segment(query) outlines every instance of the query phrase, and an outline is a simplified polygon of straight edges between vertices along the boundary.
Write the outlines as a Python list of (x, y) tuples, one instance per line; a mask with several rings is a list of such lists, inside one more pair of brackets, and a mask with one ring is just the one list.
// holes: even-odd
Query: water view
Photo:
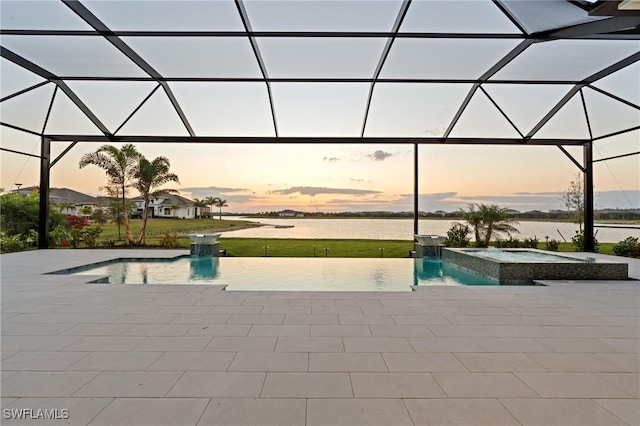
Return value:
[[(411, 240), (413, 232), (413, 219), (323, 219), (265, 218), (255, 219), (227, 216), (226, 219), (244, 219), (256, 221), (274, 226), (266, 226), (223, 233), (223, 238), (283, 238), (372, 239)], [(560, 241), (564, 241), (560, 234), (569, 242), (579, 227), (575, 224), (564, 222), (536, 222), (520, 221), (517, 227), (521, 233), (514, 236), (520, 239), (536, 237), (541, 241), (545, 241), (545, 235)], [(629, 236), (640, 237), (640, 229), (612, 228), (597, 228), (596, 238), (602, 242), (618, 242)], [(444, 235), (456, 220), (442, 220), (424, 219), (419, 222), (419, 233)], [(276, 228), (275, 226), (290, 226), (294, 227)]]

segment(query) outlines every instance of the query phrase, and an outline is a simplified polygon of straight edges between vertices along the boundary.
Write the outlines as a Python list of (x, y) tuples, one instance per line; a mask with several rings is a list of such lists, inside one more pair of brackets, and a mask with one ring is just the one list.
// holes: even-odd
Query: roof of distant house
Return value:
[[(98, 198), (67, 188), (51, 188), (49, 196), (50, 199), (55, 202), (63, 202), (61, 201), (71, 202), (75, 204), (97, 204)], [(19, 190), (14, 190), (11, 192), (18, 192), (22, 195), (26, 195), (40, 188), (36, 186), (29, 187), (26, 187)]]

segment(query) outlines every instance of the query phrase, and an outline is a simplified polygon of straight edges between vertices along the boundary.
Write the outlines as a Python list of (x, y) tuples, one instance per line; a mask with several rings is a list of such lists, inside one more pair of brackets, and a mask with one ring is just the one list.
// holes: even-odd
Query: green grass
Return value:
[[(228, 256), (254, 257), (265, 256), (265, 246), (267, 246), (266, 252), (267, 256), (276, 257), (314, 257), (314, 250), (317, 257), (333, 257), (350, 257), (373, 258), (377, 257), (394, 258), (408, 257), (414, 245), (411, 241), (392, 240), (316, 239), (268, 239), (246, 238), (221, 238), (221, 248), (226, 249)], [(326, 252), (325, 247), (329, 248)], [(384, 249), (383, 253), (380, 248)]]
[[(618, 243), (605, 243), (599, 242), (599, 249), (598, 253), (603, 254), (611, 255), (615, 255), (612, 248)], [(563, 252), (570, 252), (575, 251), (573, 244), (569, 242), (560, 242), (559, 249), (558, 251)], [(541, 241), (538, 245), (538, 249), (545, 250), (545, 243)]]

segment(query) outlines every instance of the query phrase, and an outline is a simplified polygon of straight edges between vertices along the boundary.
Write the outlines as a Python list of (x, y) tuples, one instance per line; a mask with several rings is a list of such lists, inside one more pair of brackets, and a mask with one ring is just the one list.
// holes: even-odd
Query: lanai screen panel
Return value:
[(640, 126), (637, 77), (640, 46), (638, 13), (593, 14), (603, 2), (554, 0), (544, 1), (480, 0), (462, 1), (410, 0), (306, 1), (232, 0), (198, 1), (5, 1), (1, 2), (2, 92), (2, 125), (14, 131), (71, 140), (102, 134), (105, 141), (134, 137), (218, 138), (275, 141), (290, 138), (344, 138), (364, 142), (381, 142), (372, 138), (398, 138), (407, 142), (430, 143), (464, 142), (467, 137), (477, 143), (536, 143), (541, 141), (574, 144), (610, 139), (619, 132), (632, 132)]

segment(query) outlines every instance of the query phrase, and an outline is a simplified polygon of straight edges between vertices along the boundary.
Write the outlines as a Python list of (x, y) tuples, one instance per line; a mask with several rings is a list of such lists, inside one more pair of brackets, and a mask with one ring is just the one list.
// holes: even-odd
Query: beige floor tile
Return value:
[(602, 352), (604, 353), (613, 352), (617, 351), (611, 346), (599, 339), (591, 338), (538, 338), (537, 340), (544, 345), (552, 349), (553, 351), (561, 353), (593, 353)]
[(232, 398), (258, 397), (264, 382), (265, 377), (265, 373), (231, 372), (186, 372), (175, 385), (166, 396), (178, 398), (191, 397), (202, 397), (215, 398), (219, 397)]
[(353, 396), (349, 374), (345, 373), (268, 373), (262, 390), (261, 397), (266, 398), (352, 398)]
[(257, 325), (253, 325), (249, 333), (249, 336), (260, 336), (264, 337), (279, 336), (295, 336), (308, 337), (310, 334), (310, 325), (263, 325), (259, 324)]
[(380, 353), (309, 353), (309, 372), (387, 372), (388, 370)]
[(429, 328), (436, 337), (497, 337), (488, 326), (480, 325), (429, 325)]
[(414, 352), (414, 350), (406, 338), (382, 338), (374, 337), (370, 338), (362, 337), (343, 337), (346, 352)]
[(597, 375), (590, 373), (515, 373), (520, 379), (544, 398), (628, 398), (630, 395)]
[(284, 316), (283, 314), (268, 314), (264, 315), (258, 314), (259, 315), (241, 314), (235, 314), (226, 322), (229, 324), (283, 324)]
[(628, 372), (640, 372), (640, 353), (634, 354), (606, 354), (598, 353), (597, 355), (602, 358), (606, 359), (606, 360), (619, 366)]
[(519, 422), (525, 426), (547, 426), (551, 425), (574, 426), (607, 425), (620, 425), (625, 424), (620, 419), (601, 407), (594, 401), (583, 399), (502, 399), (500, 401)]
[(64, 370), (74, 363), (87, 356), (89, 352), (21, 352), (3, 361), (1, 366), (3, 371), (19, 370), (32, 371), (55, 371)]
[(344, 347), (342, 338), (336, 337), (279, 337), (275, 350), (277, 352), (344, 352)]
[(219, 314), (207, 313), (203, 314), (189, 313), (184, 313), (175, 316), (175, 318), (170, 322), (173, 324), (196, 324), (200, 323), (207, 324), (223, 324), (227, 323), (231, 316), (230, 314)]
[(168, 324), (178, 316), (177, 314), (142, 314), (132, 313), (130, 314), (125, 314), (115, 321), (115, 323), (145, 324)]
[(247, 336), (252, 326), (250, 325), (237, 325), (215, 324), (206, 324), (200, 323), (192, 326), (184, 336), (215, 336), (238, 337), (243, 337)]
[(350, 373), (355, 398), (444, 398), (446, 396), (431, 374), (427, 373)]
[(501, 353), (459, 353), (455, 355), (464, 365), (470, 372), (542, 372), (547, 371), (544, 367), (535, 361), (534, 355), (541, 355), (539, 354)]
[(625, 353), (629, 353), (636, 354), (640, 353), (640, 339), (598, 339), (602, 342), (609, 346), (608, 347), (613, 349), (598, 351), (592, 351), (594, 352)]
[(594, 401), (616, 416), (630, 425), (640, 425), (640, 399), (599, 399)]
[[(535, 398), (539, 396), (530, 388), (524, 384), (515, 375), (508, 373), (454, 373), (432, 373), (436, 380), (449, 398)], [(530, 373), (533, 374), (544, 374), (542, 373)]]
[(640, 375), (633, 373), (599, 373), (596, 375), (613, 384), (626, 392), (634, 398), (640, 398)]
[(228, 337), (218, 336), (213, 338), (204, 351), (246, 352), (273, 352), (275, 348), (277, 339), (276, 337)]
[(406, 306), (392, 306), (388, 307), (378, 306), (364, 306), (359, 308), (361, 309), (363, 314), (368, 315), (411, 315), (415, 314), (410, 307)]
[(208, 345), (212, 338), (208, 336), (202, 337), (150, 337), (133, 349), (136, 351), (142, 351), (146, 352), (161, 351), (177, 351), (181, 352), (198, 351), (202, 351)]
[(323, 325), (337, 325), (339, 324), (337, 315), (321, 315), (289, 314), (285, 314), (284, 324), (290, 324)]
[(396, 325), (425, 325), (429, 326), (434, 325), (451, 325), (451, 322), (441, 315), (415, 314), (410, 315), (391, 315)]
[(161, 397), (165, 395), (178, 380), (182, 373), (172, 372), (103, 372), (73, 395), (76, 397)]
[(212, 399), (198, 424), (204, 425), (265, 426), (296, 426), (305, 424), (306, 404), (305, 399), (286, 399), (227, 398), (223, 399)]
[(193, 325), (189, 324), (138, 324), (121, 334), (127, 336), (156, 336), (160, 337), (179, 336), (184, 336)]
[(63, 332), (62, 335), (91, 336), (116, 336), (122, 334), (133, 327), (133, 324), (78, 324)]
[(317, 315), (362, 315), (363, 313), (362, 308), (355, 306), (311, 306), (312, 314)]
[(155, 361), (162, 354), (159, 352), (93, 352), (67, 368), (68, 371), (143, 371)]
[(501, 338), (479, 337), (471, 339), (488, 352), (500, 352), (523, 353), (548, 352), (552, 352), (551, 349), (533, 338)]
[(64, 323), (60, 324), (49, 324), (17, 323), (3, 321), (1, 325), (1, 332), (2, 336), (15, 335), (21, 336), (34, 335), (43, 336), (48, 335), (50, 336), (57, 335), (73, 327), (73, 324)]
[[(54, 416), (59, 418), (41, 419), (7, 419), (3, 416), (2, 425), (49, 425), (53, 426), (60, 425), (85, 425), (112, 402), (113, 398), (22, 398), (12, 402), (6, 408), (10, 410), (30, 409), (33, 410), (33, 415), (37, 415), (36, 410), (49, 410), (54, 413)], [(62, 409), (67, 410), (65, 415)]]
[(532, 359), (542, 366), (550, 372), (620, 372), (625, 371), (621, 367), (597, 355), (585, 353), (532, 353), (527, 356)]
[(423, 325), (371, 325), (369, 327), (374, 337), (434, 337), (434, 335), (430, 330), (430, 329)]
[(2, 374), (1, 381), (2, 397), (68, 397), (96, 377), (98, 372), (13, 372), (15, 373)]
[(196, 425), (209, 401), (206, 397), (198, 399), (194, 398), (117, 398), (89, 424), (92, 426), (105, 425), (158, 426), (165, 425), (169, 426), (176, 425)]
[(264, 372), (307, 372), (309, 363), (309, 354), (305, 353), (250, 353), (238, 352), (227, 370), (229, 371)]
[(409, 338), (408, 340), (416, 352), (484, 352), (484, 350), (476, 343), (471, 339), (466, 337), (441, 337), (437, 338)]
[(100, 351), (106, 351), (110, 352), (115, 351), (130, 351), (148, 338), (146, 337), (124, 336), (89, 336), (87, 337), (83, 337), (67, 346), (64, 347), (63, 351), (85, 351), (89, 352)]
[(466, 426), (479, 425), (496, 426), (519, 425), (518, 421), (497, 401), (492, 399), (405, 399), (405, 404), (415, 425), (455, 425)]
[(412, 422), (402, 401), (397, 399), (308, 399), (306, 426), (397, 426), (412, 425)]
[(338, 314), (340, 325), (374, 325), (387, 324), (392, 325), (396, 324), (393, 320), (391, 316), (387, 315), (354, 315)]
[(370, 337), (372, 334), (369, 326), (363, 325), (311, 325), (310, 334), (313, 337)]
[(385, 353), (382, 354), (390, 372), (465, 372), (469, 371), (465, 367), (453, 354), (447, 353)]
[[(80, 340), (81, 336), (10, 336), (6, 337), (2, 336), (2, 351), (58, 351)], [(77, 350), (82, 352), (82, 349)]]
[(491, 331), (495, 336), (500, 337), (529, 337), (533, 338), (538, 337), (549, 337), (549, 332), (542, 327), (534, 325), (524, 326), (511, 325), (501, 326), (488, 326), (487, 329)]
[(226, 371), (231, 363), (235, 355), (235, 352), (167, 352), (159, 356), (156, 361), (146, 369), (150, 371), (174, 371), (178, 372), (185, 371)]
[[(312, 306), (264, 306), (259, 313), (264, 314), (295, 314), (308, 315), (312, 314)], [(236, 311), (232, 313), (237, 313)]]
[[(264, 312), (263, 307), (259, 306), (215, 306), (211, 308), (205, 313), (218, 314), (255, 314), (266, 313), (285, 313), (283, 312)], [(187, 311), (183, 313), (188, 313)], [(206, 307), (202, 307), (206, 309)]]

